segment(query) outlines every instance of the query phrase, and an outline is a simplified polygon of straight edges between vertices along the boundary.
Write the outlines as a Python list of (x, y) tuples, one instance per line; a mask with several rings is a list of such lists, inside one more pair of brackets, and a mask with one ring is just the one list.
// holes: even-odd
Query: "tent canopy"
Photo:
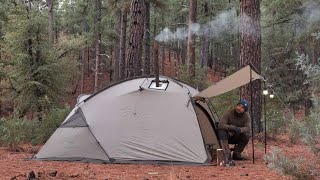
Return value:
[(208, 98), (220, 95), (221, 94), (228, 92), (234, 89), (247, 84), (250, 83), (250, 77), (252, 78), (251, 81), (253, 81), (257, 79), (263, 79), (263, 77), (253, 70), (249, 64), (241, 69), (222, 80), (217, 82), (216, 84), (212, 85), (206, 89), (199, 93), (195, 95), (195, 97), (199, 97)]

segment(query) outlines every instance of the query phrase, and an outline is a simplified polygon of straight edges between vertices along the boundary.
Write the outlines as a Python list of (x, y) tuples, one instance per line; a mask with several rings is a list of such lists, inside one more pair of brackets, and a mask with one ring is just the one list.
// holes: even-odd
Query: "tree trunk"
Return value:
[(95, 71), (94, 88), (94, 92), (97, 92), (98, 90), (99, 69), (100, 60), (101, 42), (101, 0), (96, 0), (96, 18), (95, 22), (96, 38), (96, 46), (95, 51), (96, 49), (95, 56), (96, 54), (95, 63)]
[[(209, 37), (208, 39), (205, 33), (204, 35), (202, 35), (200, 40), (201, 44), (201, 53), (200, 64), (201, 68), (207, 67), (208, 66), (209, 46)], [(208, 2), (204, 2), (203, 7), (203, 12), (205, 20), (207, 20), (209, 16)]]
[[(114, 51), (112, 52), (114, 52), (113, 67), (113, 79), (111, 79), (115, 82), (117, 82), (119, 79), (119, 69), (120, 61), (119, 63), (120, 57), (120, 43), (115, 43)], [(117, 32), (121, 31), (121, 19), (122, 15), (121, 12), (117, 14), (119, 14), (119, 16), (118, 21), (116, 25), (115, 26), (116, 33)], [(116, 42), (120, 42), (121, 36), (120, 38), (121, 34), (116, 36)]]
[(162, 75), (165, 75), (165, 46), (163, 43), (161, 46), (161, 69)]
[[(0, 97), (0, 119), (2, 115), (2, 102)], [(0, 43), (0, 61), (2, 61), (2, 47)], [(0, 41), (2, 39), (2, 35), (1, 28), (2, 28), (0, 24)], [(0, 83), (2, 79), (0, 75)], [(2, 89), (0, 89), (0, 93), (2, 93)]]
[(121, 23), (120, 41), (120, 53), (119, 70), (119, 79), (122, 80), (125, 78), (125, 71), (126, 65), (125, 67), (126, 47), (126, 36), (127, 16), (127, 12), (126, 10), (122, 10)]
[[(170, 46), (169, 47), (167, 50), (168, 52), (168, 62), (171, 62), (171, 49), (172, 45)], [(169, 64), (170, 66), (170, 63)]]
[(128, 52), (126, 57), (127, 67), (127, 73), (126, 77), (128, 78), (142, 75), (142, 70), (141, 72), (142, 65), (141, 61), (142, 55), (142, 48), (144, 31), (145, 9), (145, 0), (132, 0), (131, 4), (130, 13), (130, 22), (129, 33)]
[(150, 49), (151, 42), (150, 37), (150, 0), (146, 0), (146, 7), (145, 24), (144, 38), (145, 40), (145, 54), (144, 71), (144, 75), (150, 75), (150, 59), (151, 54)]
[[(161, 45), (161, 71), (162, 75), (165, 75), (165, 71), (164, 73), (165, 69), (165, 43), (164, 41)], [(162, 23), (162, 29), (166, 28), (165, 27), (165, 17), (163, 13), (161, 19), (162, 20), (161, 25)]]
[(54, 44), (54, 30), (53, 25), (54, 21), (53, 16), (53, 1), (55, 0), (46, 0), (46, 1), (48, 8), (48, 23), (49, 21), (48, 28), (49, 40), (51, 44)]
[[(155, 62), (154, 64), (155, 58), (154, 60), (155, 56), (154, 54), (159, 52), (155, 52), (156, 51), (155, 48), (155, 43), (157, 42), (153, 41), (154, 42), (153, 45), (153, 56), (152, 56), (153, 58), (151, 64), (151, 66), (150, 71), (153, 72), (154, 76), (155, 74), (154, 75), (155, 71), (155, 66), (154, 68)], [(153, 28), (153, 37), (156, 37), (157, 35), (157, 19), (155, 15), (154, 19)], [(157, 47), (158, 48), (158, 44)], [(158, 49), (156, 50), (158, 51)]]
[(87, 62), (87, 77), (91, 76), (90, 75), (91, 70), (90, 67), (90, 47), (89, 46), (86, 48), (87, 52), (87, 58), (86, 56)]
[(209, 45), (208, 38), (204, 36), (202, 36), (201, 39), (201, 63), (200, 61), (201, 68), (204, 68), (208, 66), (208, 61), (209, 49)]
[(86, 49), (83, 49), (82, 51), (82, 55), (81, 59), (82, 57), (81, 70), (81, 80), (80, 93), (82, 94), (84, 91), (84, 85), (85, 69), (85, 61), (86, 53)]
[(180, 66), (181, 62), (180, 58), (181, 54), (180, 52), (181, 52), (180, 48), (178, 47), (176, 52), (176, 56), (177, 66)]
[(181, 47), (180, 51), (181, 55), (181, 64), (184, 65), (186, 64), (187, 54), (186, 50), (187, 48), (185, 43), (183, 42), (181, 42)]
[(189, 13), (189, 27), (188, 34), (187, 51), (188, 57), (189, 74), (193, 77), (195, 77), (195, 36), (192, 32), (192, 28), (191, 28), (196, 21), (197, 4), (197, 0), (190, 0), (189, 3), (190, 12)]
[(312, 59), (312, 63), (313, 65), (317, 64), (318, 58), (318, 52), (319, 48), (318, 41), (314, 36), (313, 41), (313, 51), (312, 55), (313, 53)]
[[(240, 68), (251, 63), (260, 74), (261, 70), (261, 37), (260, 14), (260, 1), (252, 0), (242, 0), (240, 3), (240, 37), (241, 41), (240, 46)], [(246, 99), (249, 101), (252, 108), (252, 118), (254, 125), (254, 131), (259, 132), (262, 127), (258, 126), (261, 119), (261, 84), (260, 80), (256, 80), (251, 84), (252, 89), (250, 89), (250, 84), (245, 86), (240, 89), (240, 94), (241, 98)], [(251, 100), (250, 95), (252, 95), (252, 103)]]

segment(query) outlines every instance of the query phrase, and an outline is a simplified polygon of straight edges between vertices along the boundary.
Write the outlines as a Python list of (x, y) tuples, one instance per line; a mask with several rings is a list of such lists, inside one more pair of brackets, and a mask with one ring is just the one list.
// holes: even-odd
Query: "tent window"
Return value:
[(167, 80), (161, 81), (159, 81), (159, 87), (156, 86), (156, 82), (157, 81), (153, 80), (150, 85), (149, 88), (150, 89), (162, 90), (166, 90), (168, 86), (169, 82)]

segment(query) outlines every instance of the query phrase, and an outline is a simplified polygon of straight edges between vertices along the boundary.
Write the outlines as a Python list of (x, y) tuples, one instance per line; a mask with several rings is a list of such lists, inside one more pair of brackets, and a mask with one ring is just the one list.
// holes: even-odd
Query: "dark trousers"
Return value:
[(236, 153), (241, 153), (244, 149), (247, 144), (248, 144), (250, 137), (251, 137), (249, 133), (237, 133), (233, 131), (228, 131), (219, 129), (218, 131), (219, 139), (222, 140), (228, 140), (228, 143), (231, 144), (235, 144), (234, 151)]

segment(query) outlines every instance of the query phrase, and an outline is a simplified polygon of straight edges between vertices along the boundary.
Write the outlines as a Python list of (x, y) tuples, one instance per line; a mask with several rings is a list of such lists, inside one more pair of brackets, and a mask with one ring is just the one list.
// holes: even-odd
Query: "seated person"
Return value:
[[(225, 155), (225, 164), (233, 166), (235, 165), (232, 160), (243, 160), (248, 159), (241, 155), (241, 154), (245, 147), (248, 143), (250, 138), (250, 130), (251, 120), (249, 115), (247, 112), (249, 105), (246, 100), (240, 100), (234, 109), (228, 110), (225, 112), (219, 123), (218, 129), (218, 133), (221, 145)], [(229, 144), (235, 144), (234, 151), (233, 155), (231, 160), (231, 153), (229, 146)]]

